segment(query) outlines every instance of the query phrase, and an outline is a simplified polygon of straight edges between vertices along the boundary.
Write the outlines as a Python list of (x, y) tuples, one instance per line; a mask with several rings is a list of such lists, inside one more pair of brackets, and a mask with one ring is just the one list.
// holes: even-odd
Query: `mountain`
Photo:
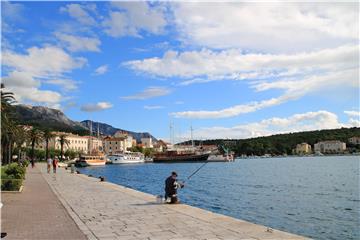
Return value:
[(14, 118), (21, 124), (26, 125), (30, 125), (38, 127), (42, 129), (48, 128), (55, 131), (61, 131), (72, 132), (84, 135), (88, 130), (82, 126), (79, 122), (74, 121), (68, 118), (62, 111), (42, 106), (36, 106), (24, 105), (20, 104), (18, 105), (14, 105), (14, 113), (15, 111)]
[(81, 124), (82, 126), (88, 129), (90, 129), (91, 124), (92, 126), (92, 131), (95, 136), (97, 133), (98, 128), (101, 135), (113, 135), (118, 131), (122, 131), (127, 133), (133, 137), (138, 142), (140, 142), (142, 137), (150, 137), (154, 140), (152, 141), (157, 141), (157, 139), (147, 132), (134, 132), (118, 128), (116, 128), (108, 124), (97, 122), (96, 122), (89, 120), (85, 120), (81, 122)]
[(142, 137), (151, 137), (153, 141), (157, 141), (157, 139), (147, 132), (135, 132), (113, 127), (113, 126), (103, 123), (95, 122), (88, 120), (80, 122), (74, 121), (68, 118), (62, 111), (42, 106), (36, 106), (24, 105), (20, 104), (18, 105), (14, 105), (14, 117), (19, 124), (26, 125), (30, 125), (35, 126), (41, 129), (50, 129), (54, 131), (59, 131), (70, 132), (75, 133), (81, 135), (85, 135), (89, 134), (90, 122), (92, 123), (93, 134), (96, 135), (98, 127), (99, 125), (99, 132), (103, 135), (114, 135), (116, 131), (121, 131), (126, 132), (134, 138), (140, 143)]

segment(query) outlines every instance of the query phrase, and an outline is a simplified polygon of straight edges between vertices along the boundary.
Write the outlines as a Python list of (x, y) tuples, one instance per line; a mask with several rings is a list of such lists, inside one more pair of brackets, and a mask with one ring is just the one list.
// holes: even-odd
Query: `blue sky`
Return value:
[(42, 105), (63, 110), (68, 117), (78, 121), (89, 119), (107, 123), (117, 127), (134, 131), (148, 131), (157, 137), (169, 140), (169, 125), (172, 121), (176, 141), (188, 139), (190, 135), (189, 128), (193, 125), (195, 138), (246, 138), (288, 132), (332, 128), (359, 126), (359, 20), (358, 3), (192, 3), (170, 2), (3, 2), (2, 3), (2, 80), (7, 88), (15, 93), (19, 103)]

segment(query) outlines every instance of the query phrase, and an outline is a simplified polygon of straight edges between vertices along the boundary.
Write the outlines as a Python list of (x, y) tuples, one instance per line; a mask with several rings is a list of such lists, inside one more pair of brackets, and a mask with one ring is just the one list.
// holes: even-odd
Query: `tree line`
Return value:
[[(24, 126), (19, 124), (15, 115), (14, 106), (16, 100), (12, 92), (5, 91), (4, 85), (1, 83), (1, 160), (2, 164), (8, 164), (12, 162), (15, 154), (26, 152), (32, 161), (34, 161), (36, 157), (42, 157), (46, 159), (50, 157), (50, 155), (60, 155), (60, 161), (63, 161), (64, 153), (64, 146), (70, 144), (66, 134), (60, 134), (57, 139), (60, 145), (60, 151), (58, 152), (53, 149), (49, 149), (49, 143), (55, 136), (50, 129), (41, 129), (35, 126), (29, 129)], [(43, 155), (40, 150), (35, 149), (37, 145), (43, 142), (45, 142), (45, 151)], [(75, 155), (71, 151), (67, 151), (67, 155)]]

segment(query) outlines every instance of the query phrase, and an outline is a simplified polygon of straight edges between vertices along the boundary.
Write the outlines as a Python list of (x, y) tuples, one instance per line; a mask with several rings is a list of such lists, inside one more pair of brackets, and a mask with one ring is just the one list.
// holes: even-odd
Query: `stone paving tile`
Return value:
[(37, 168), (27, 168), (26, 179), (24, 182), (24, 190), (20, 193), (1, 193), (1, 200), (4, 205), (1, 214), (1, 232), (5, 232), (8, 234), (5, 239), (64, 239), (86, 239), (84, 234), (70, 216), (67, 211), (53, 192)]
[(45, 173), (45, 164), (42, 171), (45, 178), (55, 193), (62, 201), (68, 211), (72, 212), (71, 217), (75, 218), (75, 222), (80, 225), (82, 230), (86, 230), (93, 239), (121, 239), (138, 240), (142, 239), (146, 240), (179, 239), (183, 240), (212, 239), (228, 240), (249, 239), (305, 239), (303, 237), (276, 230), (272, 233), (266, 232), (266, 227), (247, 222), (186, 205), (182, 204), (175, 205), (157, 204), (155, 201), (155, 196), (137, 191), (118, 185), (107, 182), (99, 182), (98, 178), (93, 178), (80, 174), (71, 174), (63, 169), (60, 169), (55, 177)]

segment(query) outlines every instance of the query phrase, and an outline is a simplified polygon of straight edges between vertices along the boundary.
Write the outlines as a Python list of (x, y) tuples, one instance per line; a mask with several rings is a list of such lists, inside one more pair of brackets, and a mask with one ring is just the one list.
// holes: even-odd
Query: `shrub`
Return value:
[(1, 190), (4, 191), (17, 191), (21, 188), (22, 182), (25, 177), (26, 168), (24, 166), (20, 165), (17, 163), (11, 163), (11, 164), (1, 167)]

